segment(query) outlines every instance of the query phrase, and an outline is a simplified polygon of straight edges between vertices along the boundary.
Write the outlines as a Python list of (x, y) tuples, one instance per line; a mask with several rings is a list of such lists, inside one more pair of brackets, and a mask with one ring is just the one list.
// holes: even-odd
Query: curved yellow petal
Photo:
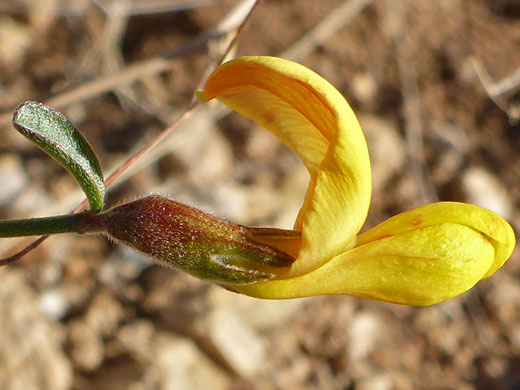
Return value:
[(293, 265), (289, 274), (293, 276), (304, 274), (320, 266), (355, 244), (355, 237), (365, 220), (370, 201), (371, 185), (370, 163), (364, 137), (354, 114), (341, 94), (331, 85), (317, 74), (294, 62), (272, 57), (244, 57), (220, 65), (209, 78), (203, 91), (196, 93), (199, 100), (206, 101), (217, 98), (231, 108), (261, 125), (275, 134), (280, 140), (300, 157), (310, 173), (310, 185), (294, 228), (302, 231), (302, 244), (298, 258)]
[(491, 211), (474, 205), (456, 202), (438, 202), (399, 214), (391, 218), (372, 229), (358, 236), (357, 245), (362, 245), (369, 242), (375, 241), (381, 238), (423, 227), (446, 223), (455, 223), (469, 227), (482, 234), (493, 245), (495, 254), (493, 262), (483, 277), (487, 278), (500, 268), (511, 255), (515, 246), (515, 237), (512, 227), (499, 215)]
[(486, 236), (467, 226), (451, 223), (442, 223), (383, 237), (348, 251), (338, 256), (320, 268), (308, 274), (296, 278), (259, 283), (252, 285), (236, 288), (241, 293), (256, 297), (270, 299), (281, 299), (329, 294), (343, 294), (395, 303), (421, 306), (435, 304), (465, 292), (477, 283), (487, 272), (494, 260), (495, 249)]

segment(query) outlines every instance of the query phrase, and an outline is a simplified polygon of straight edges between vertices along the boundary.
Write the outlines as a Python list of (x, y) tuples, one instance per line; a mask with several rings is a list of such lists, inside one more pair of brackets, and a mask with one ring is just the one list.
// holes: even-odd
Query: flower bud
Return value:
[[(282, 274), (294, 261), (293, 257), (280, 250), (255, 240), (247, 227), (233, 224), (186, 205), (157, 195), (153, 195), (111, 209), (99, 215), (105, 234), (116, 241), (130, 246), (153, 257), (156, 262), (164, 266), (179, 268), (197, 277), (214, 281), (224, 284), (244, 284), (271, 279)], [(290, 231), (291, 236), (300, 234)]]

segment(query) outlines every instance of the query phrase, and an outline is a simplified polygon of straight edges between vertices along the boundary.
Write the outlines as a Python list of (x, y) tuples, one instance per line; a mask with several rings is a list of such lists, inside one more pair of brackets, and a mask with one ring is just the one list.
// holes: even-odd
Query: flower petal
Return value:
[(290, 272), (292, 276), (303, 274), (317, 268), (355, 243), (355, 237), (365, 220), (370, 201), (371, 183), (370, 165), (365, 140), (356, 118), (346, 101), (336, 89), (320, 76), (299, 64), (273, 57), (242, 57), (219, 66), (208, 80), (203, 92), (196, 93), (199, 100), (206, 101), (217, 98), (231, 108), (261, 125), (275, 134), (280, 140), (300, 157), (310, 173), (310, 185), (294, 228), (302, 231), (302, 246)]
[(486, 274), (493, 262), (495, 255), (494, 247), (486, 236), (469, 227), (453, 223), (442, 223), (383, 237), (348, 251), (338, 256), (320, 268), (306, 275), (291, 279), (262, 282), (249, 286), (236, 288), (238, 292), (261, 298), (280, 299), (328, 294), (343, 294), (395, 303), (421, 306), (435, 304), (465, 292), (473, 286)]
[(454, 223), (466, 226), (482, 234), (493, 245), (495, 253), (494, 260), (483, 278), (487, 278), (500, 268), (511, 255), (515, 245), (515, 236), (512, 228), (500, 215), (483, 208), (469, 204), (454, 202), (438, 202), (399, 214), (391, 218), (372, 229), (358, 236), (357, 245), (360, 246), (387, 236), (397, 234), (422, 227), (445, 223)]

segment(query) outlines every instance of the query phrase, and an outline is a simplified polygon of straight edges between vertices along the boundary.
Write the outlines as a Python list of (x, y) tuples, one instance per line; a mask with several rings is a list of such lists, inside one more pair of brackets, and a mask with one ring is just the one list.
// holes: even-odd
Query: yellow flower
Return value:
[(294, 227), (302, 235), (290, 238), (257, 234), (254, 239), (296, 256), (294, 263), (272, 280), (232, 286), (238, 292), (255, 297), (271, 299), (281, 299), (329, 294), (343, 294), (409, 305), (428, 305), (440, 302), (465, 292), (480, 280), (493, 274), (511, 256), (515, 243), (515, 236), (509, 224), (499, 215), (474, 205), (452, 202), (436, 203), (400, 214), (358, 236), (368, 212), (371, 192), (371, 172), (366, 142), (355, 115), (341, 94), (323, 78), (299, 64), (273, 57), (242, 57), (219, 66), (209, 78), (203, 91), (196, 92), (200, 101), (207, 101), (216, 98), (234, 110), (253, 120), (273, 133), (300, 158), (310, 173), (310, 184)]

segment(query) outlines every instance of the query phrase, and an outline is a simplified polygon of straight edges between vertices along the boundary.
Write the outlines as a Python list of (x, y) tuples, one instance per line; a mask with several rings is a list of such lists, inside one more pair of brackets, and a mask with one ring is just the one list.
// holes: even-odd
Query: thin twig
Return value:
[[(233, 38), (228, 45), (221, 57), (220, 62), (221, 63), (223, 62), (231, 51), (236, 45), (240, 36), (245, 28), (246, 25), (251, 18), (252, 15), (261, 2), (263, 0), (256, 0), (251, 7), (244, 20), (244, 22), (239, 25)], [(244, 4), (248, 4), (245, 1)]]
[(516, 121), (520, 120), (520, 110), (515, 107), (509, 107), (502, 101), (501, 96), (505, 93), (520, 87), (520, 67), (510, 76), (507, 77), (496, 83), (492, 80), (482, 63), (476, 58), (472, 56), (471, 62), (475, 71), (489, 98), (494, 102), (496, 106), (506, 113), (511, 121)]
[(491, 93), (495, 96), (499, 96), (509, 91), (520, 87), (520, 67), (518, 67), (515, 72), (511, 75), (493, 84), (490, 89)]
[[(158, 136), (139, 151), (130, 157), (105, 180), (105, 187), (108, 188), (133, 164), (147, 153), (167, 137), (183, 122), (190, 117), (199, 103), (194, 97), (188, 108), (182, 113), (180, 117), (176, 120)], [(228, 45), (221, 58), (222, 62), (228, 54), (237, 43), (239, 38), (250, 19), (254, 11), (261, 2), (261, 0), (256, 0), (243, 20), (236, 30), (234, 37)], [(0, 266), (11, 264), (28, 253), (46, 240), (50, 236), (41, 236), (23, 249), (9, 257), (0, 260)], [(75, 213), (81, 211), (87, 204), (86, 199), (71, 212)]]
[(0, 260), (0, 267), (5, 265), (9, 265), (21, 258), (33, 250), (46, 240), (49, 236), (48, 235), (46, 236), (42, 236), (35, 240), (18, 252), (9, 257), (1, 259)]

